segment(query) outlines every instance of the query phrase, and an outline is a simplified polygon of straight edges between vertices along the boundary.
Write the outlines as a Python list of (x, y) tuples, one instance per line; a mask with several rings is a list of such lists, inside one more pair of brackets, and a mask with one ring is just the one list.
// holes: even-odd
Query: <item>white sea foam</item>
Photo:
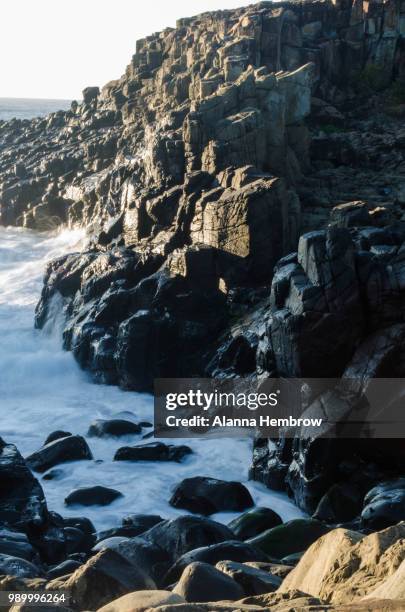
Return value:
[[(39, 298), (46, 262), (53, 257), (75, 250), (83, 235), (81, 231), (66, 231), (56, 235), (36, 234), (30, 231), (12, 228), (0, 228), (0, 397), (1, 419), (0, 435), (8, 442), (15, 443), (25, 456), (38, 449), (51, 431), (61, 429), (77, 434), (85, 435), (91, 421), (97, 418), (111, 418), (127, 411), (135, 421), (152, 421), (152, 398), (148, 395), (124, 392), (114, 387), (93, 384), (86, 373), (80, 370), (71, 354), (61, 350), (60, 330), (37, 331), (33, 327), (34, 308)], [(168, 503), (174, 485), (185, 477), (201, 475), (245, 482), (257, 504), (269, 506), (281, 514), (284, 520), (301, 516), (300, 512), (284, 495), (271, 492), (258, 483), (247, 482), (247, 472), (251, 457), (251, 442), (247, 440), (223, 439), (189, 441), (195, 453), (181, 464), (152, 462), (131, 463), (111, 461), (115, 452), (121, 445), (143, 443), (139, 436), (129, 436), (117, 440), (87, 439), (96, 461), (71, 462), (57, 467), (64, 473), (60, 480), (42, 481), (50, 508), (66, 516), (84, 514), (94, 521), (99, 530), (120, 524), (122, 517), (130, 513), (158, 513), (165, 517), (173, 517), (183, 513), (170, 507)], [(98, 484), (119, 489), (125, 496), (105, 508), (66, 509), (63, 499), (73, 488)], [(213, 517), (226, 523), (236, 515), (224, 513)], [(188, 443), (182, 439), (177, 443)]]

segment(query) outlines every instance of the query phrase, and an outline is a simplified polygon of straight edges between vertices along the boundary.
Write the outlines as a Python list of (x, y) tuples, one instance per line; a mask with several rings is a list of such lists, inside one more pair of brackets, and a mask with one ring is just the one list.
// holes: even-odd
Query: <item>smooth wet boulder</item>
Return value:
[(362, 524), (369, 529), (378, 530), (394, 525), (399, 522), (405, 520), (405, 478), (401, 478), (395, 480), (384, 482), (371, 489), (364, 498), (364, 506), (361, 515)]
[(230, 577), (241, 586), (246, 595), (259, 595), (265, 593), (275, 591), (280, 587), (282, 580), (280, 577), (273, 575), (269, 572), (258, 569), (245, 564), (232, 561), (225, 560), (217, 563), (216, 568)]
[(108, 505), (124, 495), (122, 493), (114, 489), (101, 486), (94, 486), (92, 487), (81, 487), (72, 491), (65, 499), (65, 503), (67, 506), (80, 505), (84, 506), (101, 505), (103, 506)]
[(173, 591), (183, 597), (186, 601), (191, 602), (217, 601), (226, 600), (237, 600), (244, 596), (244, 590), (231, 578), (211, 565), (199, 562), (194, 562), (186, 567)]
[(118, 437), (128, 435), (141, 433), (142, 427), (134, 422), (122, 419), (115, 419), (107, 420), (99, 419), (90, 424), (88, 432), (88, 436), (97, 437)]
[(172, 461), (179, 462), (185, 457), (193, 452), (191, 448), (185, 445), (169, 445), (159, 442), (150, 443), (129, 447), (122, 447), (117, 450), (114, 457), (114, 461)]
[(137, 591), (123, 596), (109, 603), (98, 610), (97, 612), (145, 612), (163, 606), (163, 607), (181, 604), (185, 602), (184, 598), (178, 594), (169, 591), (161, 590), (150, 590), (148, 591)]
[(125, 536), (110, 536), (112, 537), (105, 538), (101, 540), (96, 543), (92, 550), (93, 552), (97, 552), (102, 550), (108, 548), (115, 550), (118, 550), (119, 545), (129, 540), (129, 538)]
[(79, 516), (77, 517), (70, 517), (63, 517), (63, 523), (65, 527), (72, 527), (76, 528), (85, 533), (88, 538), (93, 538), (93, 541), (95, 541), (95, 535), (96, 529), (94, 525), (91, 520), (86, 517)]
[(156, 525), (164, 521), (164, 519), (158, 515), (134, 514), (123, 518), (122, 521), (122, 526), (110, 529), (97, 533), (97, 542), (101, 541), (107, 538), (116, 537), (135, 537), (140, 535), (147, 531)]
[(122, 519), (122, 525), (125, 529), (126, 526), (138, 531), (139, 532), (135, 535), (139, 535), (150, 529), (156, 525), (164, 521), (164, 519), (159, 515), (136, 514), (132, 514), (127, 516)]
[(239, 516), (230, 522), (228, 526), (239, 539), (244, 540), (254, 537), (262, 532), (278, 525), (282, 524), (282, 519), (277, 513), (269, 508), (261, 507), (255, 507)]
[(44, 446), (59, 439), (64, 438), (69, 436), (73, 436), (71, 432), (69, 432), (61, 430), (55, 430), (47, 436), (43, 445)]
[(255, 537), (246, 541), (251, 545), (257, 547), (269, 556), (275, 559), (282, 559), (288, 555), (306, 550), (312, 543), (330, 530), (327, 526), (320, 522), (312, 519), (295, 519), (270, 529)]
[(70, 526), (66, 526), (63, 531), (65, 536), (66, 548), (68, 554), (80, 553), (81, 552), (88, 553), (91, 549), (94, 543), (94, 536), (88, 534), (84, 531), (77, 527)]
[(47, 573), (47, 579), (51, 580), (71, 574), (81, 567), (82, 564), (78, 561), (71, 559), (67, 559), (67, 560), (58, 565), (51, 568)]
[(232, 533), (226, 526), (206, 518), (185, 515), (172, 520), (160, 522), (150, 529), (137, 537), (126, 540), (117, 547), (117, 551), (130, 561), (147, 569), (152, 577), (161, 585), (171, 584), (173, 580), (168, 583), (163, 581), (163, 577), (176, 560), (187, 552), (202, 546), (206, 546), (212, 543), (223, 542), (233, 537)]
[(142, 538), (151, 543), (156, 544), (169, 553), (173, 559), (177, 558), (189, 551), (196, 549), (202, 546), (223, 542), (232, 538), (233, 536), (232, 532), (224, 525), (215, 521), (205, 518), (184, 515), (171, 520), (161, 522), (143, 534)]
[(361, 513), (363, 497), (361, 488), (352, 483), (343, 482), (345, 483), (337, 483), (331, 486), (321, 499), (312, 517), (330, 524), (345, 523), (352, 520)]
[(154, 582), (141, 568), (132, 564), (115, 551), (109, 549), (105, 549), (89, 559), (87, 563), (74, 572), (63, 585), (72, 598), (72, 604), (83, 609), (95, 610), (120, 596), (133, 591), (157, 588)]
[(234, 540), (227, 541), (198, 548), (192, 549), (178, 558), (165, 577), (165, 583), (170, 584), (176, 581), (184, 570), (189, 564), (197, 561), (214, 565), (220, 561), (226, 560), (235, 561), (240, 563), (249, 562), (267, 562), (270, 558), (260, 550), (246, 543)]
[(94, 459), (85, 439), (81, 436), (68, 436), (64, 438), (59, 438), (54, 441), (49, 443), (37, 451), (26, 458), (27, 463), (33, 471), (43, 472), (59, 464), (71, 461), (88, 460)]
[(30, 543), (26, 534), (24, 533), (13, 531), (3, 527), (0, 531), (0, 554), (2, 554), (25, 559), (29, 561), (32, 561), (37, 553)]
[(238, 482), (231, 482), (205, 477), (196, 477), (183, 480), (175, 489), (169, 503), (176, 508), (183, 508), (192, 512), (207, 515), (213, 514), (217, 512), (228, 511), (242, 511), (254, 505), (254, 502), (247, 488), (242, 484)]
[(20, 558), (5, 554), (0, 554), (0, 575), (8, 575), (20, 578), (35, 578), (41, 576), (41, 570), (37, 566), (23, 558)]

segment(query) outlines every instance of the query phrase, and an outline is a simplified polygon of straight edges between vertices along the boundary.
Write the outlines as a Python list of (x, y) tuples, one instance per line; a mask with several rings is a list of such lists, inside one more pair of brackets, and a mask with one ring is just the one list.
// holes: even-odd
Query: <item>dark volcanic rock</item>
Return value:
[(236, 600), (242, 598), (244, 594), (243, 589), (230, 577), (221, 572), (211, 565), (199, 562), (194, 562), (186, 567), (179, 581), (175, 587), (174, 592), (182, 596), (186, 601), (191, 602), (217, 601), (224, 600)]
[(267, 555), (259, 548), (246, 543), (234, 540), (230, 540), (193, 549), (180, 556), (168, 572), (165, 578), (166, 584), (170, 584), (177, 580), (183, 571), (190, 563), (197, 562), (202, 562), (214, 565), (220, 561), (227, 560), (233, 561), (241, 563), (248, 562), (266, 562), (269, 560)]
[(184, 445), (168, 445), (158, 442), (152, 442), (152, 443), (140, 445), (132, 447), (123, 447), (118, 449), (115, 454), (114, 459), (116, 461), (173, 461), (180, 462), (183, 458), (192, 453), (192, 449)]
[[(176, 519), (160, 522), (138, 537), (129, 539), (117, 545), (118, 552), (133, 563), (140, 565), (148, 571), (158, 584), (163, 585), (164, 575), (177, 559), (187, 552), (200, 547), (204, 547), (214, 543), (223, 542), (233, 537), (232, 533), (226, 526), (205, 518), (189, 516), (182, 516)], [(172, 580), (166, 584), (172, 584)]]
[(43, 472), (56, 465), (70, 461), (83, 460), (89, 460), (93, 459), (91, 452), (84, 438), (80, 436), (70, 436), (62, 438), (58, 438), (54, 441), (49, 443), (36, 452), (30, 455), (26, 460), (31, 469), (39, 472)]
[(93, 422), (90, 426), (88, 432), (89, 436), (101, 437), (112, 436), (117, 437), (132, 434), (139, 434), (142, 430), (141, 426), (130, 421), (120, 419), (104, 420), (99, 419)]
[(81, 563), (72, 559), (68, 559), (60, 564), (51, 568), (47, 573), (47, 578), (50, 580), (60, 577), (68, 575), (72, 573), (81, 567)]
[(280, 524), (282, 524), (282, 519), (276, 512), (268, 508), (262, 507), (256, 507), (244, 513), (229, 523), (228, 526), (239, 539), (244, 540), (254, 537), (264, 531)]
[(63, 431), (64, 430), (57, 430), (49, 434), (44, 443), (44, 446), (59, 439), (64, 438), (70, 436), (72, 436), (72, 433)]
[(20, 558), (4, 554), (0, 554), (0, 574), (13, 576), (21, 578), (33, 578), (41, 576), (41, 572), (36, 566), (25, 559)]
[(2, 554), (25, 559), (29, 561), (33, 560), (36, 554), (35, 550), (30, 543), (26, 534), (21, 532), (14, 531), (4, 528), (0, 530), (0, 554)]
[(15, 446), (7, 444), (0, 438), (0, 520), (3, 525), (26, 533), (31, 544), (38, 551), (41, 558), (48, 563), (59, 562), (66, 555), (64, 536), (60, 519), (48, 511), (43, 491), (38, 481), (34, 478), (27, 465)]
[(138, 531), (137, 535), (141, 534), (150, 529), (156, 525), (164, 521), (164, 519), (158, 515), (132, 514), (134, 515), (129, 515), (123, 518), (122, 523), (124, 528), (128, 527)]
[(85, 506), (98, 505), (108, 505), (120, 497), (123, 497), (121, 492), (102, 486), (94, 486), (92, 487), (83, 487), (73, 490), (65, 499), (66, 506), (79, 505)]
[(177, 508), (183, 508), (196, 513), (207, 515), (223, 511), (241, 511), (249, 507), (254, 505), (253, 499), (245, 486), (237, 482), (230, 482), (204, 477), (196, 477), (183, 480), (175, 489), (169, 504)]
[(291, 554), (304, 551), (316, 540), (329, 531), (328, 527), (319, 521), (308, 519), (295, 519), (283, 524), (275, 527), (249, 540), (248, 544), (257, 547), (270, 557), (274, 559), (282, 559)]
[(364, 502), (364, 507), (361, 513), (361, 517), (363, 525), (374, 530), (380, 530), (396, 524), (401, 521), (405, 520), (405, 477), (399, 479), (381, 483), (369, 491), (365, 497)]

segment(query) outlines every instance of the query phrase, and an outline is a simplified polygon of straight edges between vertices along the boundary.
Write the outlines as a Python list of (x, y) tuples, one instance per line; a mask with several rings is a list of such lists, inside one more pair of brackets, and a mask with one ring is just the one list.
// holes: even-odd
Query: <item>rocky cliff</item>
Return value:
[[(72, 254), (49, 264), (35, 323), (43, 327), (55, 298), (67, 317), (63, 344), (97, 380), (141, 391), (151, 391), (154, 377), (223, 376), (295, 376), (340, 377), (403, 376), (405, 364), (403, 352), (405, 283), (405, 225), (402, 220), (405, 201), (405, 9), (398, 0), (344, 1), (263, 2), (246, 8), (202, 14), (137, 42), (136, 52), (124, 75), (102, 88), (86, 88), (81, 104), (73, 103), (70, 111), (54, 113), (43, 120), (0, 122), (0, 222), (42, 230), (65, 224), (86, 226), (91, 240), (85, 252)], [(334, 523), (353, 519), (361, 510), (364, 493), (356, 484), (356, 473), (369, 469), (370, 455), (377, 465), (367, 484), (398, 472), (402, 456), (395, 443), (351, 446), (305, 436), (292, 442), (281, 440), (275, 449), (264, 440), (257, 441), (251, 476), (277, 487), (287, 486), (299, 505), (312, 513), (334, 483), (349, 480), (356, 493), (352, 511), (332, 518)], [(337, 491), (340, 500), (351, 493)]]

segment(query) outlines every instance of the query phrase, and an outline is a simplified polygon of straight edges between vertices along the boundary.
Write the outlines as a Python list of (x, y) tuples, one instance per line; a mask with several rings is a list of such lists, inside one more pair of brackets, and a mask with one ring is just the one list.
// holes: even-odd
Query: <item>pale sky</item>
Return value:
[(252, 4), (252, 0), (163, 0), (0, 0), (0, 97), (50, 98), (69, 99), (80, 98), (83, 87), (95, 85), (102, 86), (107, 82), (120, 77), (134, 52), (136, 40), (169, 26), (173, 27), (177, 18), (189, 16), (210, 10), (232, 8)]

